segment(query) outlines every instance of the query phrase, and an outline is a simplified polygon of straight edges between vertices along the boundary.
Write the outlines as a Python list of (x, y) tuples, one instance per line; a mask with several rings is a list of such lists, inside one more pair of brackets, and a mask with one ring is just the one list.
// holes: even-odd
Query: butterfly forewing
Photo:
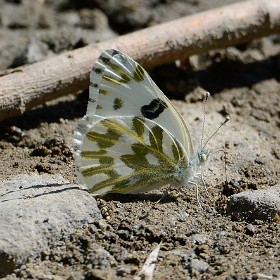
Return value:
[(127, 116), (135, 116), (147, 118), (155, 121), (172, 134), (183, 146), (189, 155), (193, 155), (193, 149), (188, 129), (184, 121), (173, 105), (152, 80), (145, 70), (136, 62), (126, 55), (116, 50), (111, 49), (103, 52), (92, 68), (90, 79), (90, 92), (87, 113), (88, 116), (94, 116), (97, 121), (100, 117)]

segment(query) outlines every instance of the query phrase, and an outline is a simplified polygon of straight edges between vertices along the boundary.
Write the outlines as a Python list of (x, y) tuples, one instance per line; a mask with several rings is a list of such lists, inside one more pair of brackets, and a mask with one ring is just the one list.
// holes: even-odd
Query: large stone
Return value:
[(250, 222), (255, 220), (255, 219), (271, 221), (278, 221), (280, 214), (280, 186), (275, 186), (260, 190), (251, 190), (242, 192), (231, 196), (229, 199), (227, 207), (227, 211), (234, 219), (239, 220), (249, 221)]
[(48, 249), (49, 245), (64, 236), (70, 235), (75, 229), (80, 228), (84, 225), (97, 222), (101, 218), (101, 214), (98, 208), (94, 197), (77, 185), (71, 184), (60, 175), (41, 175), (34, 174), (30, 175), (21, 175), (13, 177), (8, 181), (0, 182), (0, 277), (12, 272), (18, 266), (26, 261), (27, 259), (36, 257), (42, 252)]

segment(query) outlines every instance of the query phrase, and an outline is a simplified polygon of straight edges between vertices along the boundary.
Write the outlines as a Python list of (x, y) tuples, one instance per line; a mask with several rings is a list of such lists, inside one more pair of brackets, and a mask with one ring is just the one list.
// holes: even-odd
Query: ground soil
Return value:
[[(235, 221), (226, 210), (228, 197), (243, 190), (264, 188), (279, 183), (280, 71), (280, 36), (273, 36), (249, 43), (192, 57), (186, 63), (186, 69), (178, 69), (174, 63), (151, 70), (151, 76), (178, 108), (187, 122), (196, 147), (201, 139), (203, 115), (203, 95), (206, 90), (212, 93), (206, 107), (205, 140), (218, 126), (228, 114), (232, 120), (208, 143), (212, 153), (211, 160), (205, 168), (205, 179), (208, 185), (210, 196), (201, 189), (200, 198), (203, 209), (198, 204), (194, 188), (171, 189), (167, 187), (151, 194), (131, 195), (111, 195), (96, 199), (104, 219), (97, 224), (88, 226), (73, 233), (71, 237), (64, 238), (48, 252), (18, 268), (9, 278), (62, 279), (132, 279), (142, 266), (149, 253), (162, 241), (153, 279), (275, 279), (261, 277), (280, 277), (280, 237), (278, 221)], [(1, 24), (0, 63), (2, 70), (32, 62), (100, 40), (149, 26), (164, 21), (236, 1), (213, 0), (209, 1), (78, 1), (64, 1), (1, 1)], [(20, 117), (0, 123), (0, 179), (4, 180), (15, 174), (30, 173), (59, 173), (72, 182), (76, 182), (72, 151), (73, 131), (86, 109), (88, 92), (80, 92), (45, 104)], [(92, 244), (99, 244), (115, 258), (107, 260), (103, 254), (95, 263), (88, 256), (97, 252)], [(210, 266), (203, 274), (193, 265), (193, 260), (203, 261)], [(167, 191), (167, 195), (157, 204), (157, 200)]]

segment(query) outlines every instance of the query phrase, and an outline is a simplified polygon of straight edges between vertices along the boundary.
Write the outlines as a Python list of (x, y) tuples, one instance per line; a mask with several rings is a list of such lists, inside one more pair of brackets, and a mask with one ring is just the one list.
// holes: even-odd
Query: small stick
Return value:
[(34, 64), (5, 71), (0, 74), (0, 121), (6, 119), (20, 115), (38, 105), (61, 96), (87, 88), (89, 81), (89, 73), (94, 62), (102, 50), (110, 48), (115, 48), (129, 55), (138, 61), (143, 67), (148, 68), (188, 57), (192, 55), (204, 53), (212, 49), (222, 48), (250, 41), (271, 34), (280, 32), (280, 0), (250, 0), (207, 11), (152, 27), (75, 50), (60, 55)]

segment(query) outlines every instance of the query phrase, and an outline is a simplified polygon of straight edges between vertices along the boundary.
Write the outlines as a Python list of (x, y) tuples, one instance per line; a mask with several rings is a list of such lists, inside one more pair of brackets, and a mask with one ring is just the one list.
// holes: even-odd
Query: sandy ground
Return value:
[[(256, 190), (279, 184), (280, 74), (279, 64), (280, 42), (279, 36), (272, 36), (257, 41), (191, 58), (186, 70), (176, 68), (174, 64), (160, 67), (151, 71), (151, 76), (177, 107), (187, 122), (196, 147), (201, 137), (203, 114), (203, 95), (205, 90), (212, 92), (206, 108), (205, 139), (218, 127), (228, 114), (232, 120), (208, 143), (213, 155), (205, 169), (205, 179), (209, 187), (210, 197), (201, 189), (200, 197), (203, 209), (199, 207), (193, 188), (171, 189), (167, 187), (162, 190), (147, 194), (135, 195), (111, 195), (96, 199), (104, 219), (97, 223), (75, 231), (70, 237), (64, 238), (57, 244), (53, 244), (50, 251), (16, 269), (7, 279), (25, 278), (42, 279), (132, 279), (142, 266), (149, 253), (162, 241), (153, 279), (280, 279), (280, 246), (279, 223), (268, 221), (236, 221), (226, 212), (228, 196), (249, 189)], [(2, 70), (32, 62), (103, 39), (192, 13), (235, 1), (154, 1), (154, 9), (150, 8), (150, 1), (135, 2), (136, 1), (110, 1), (106, 4), (101, 1), (82, 1), (75, 5), (75, 1), (45, 1), (50, 4), (27, 1), (1, 1), (1, 30), (0, 57)], [(10, 175), (35, 172), (54, 174), (59, 173), (72, 182), (76, 182), (72, 151), (73, 131), (78, 121), (85, 113), (88, 93), (80, 92), (49, 103), (19, 117), (0, 124), (0, 180), (8, 179)], [(108, 252), (110, 257), (102, 255), (93, 262), (89, 255), (98, 254), (92, 244), (98, 244)], [(167, 195), (162, 201), (155, 203), (167, 190)], [(34, 12), (26, 13), (31, 6)]]

